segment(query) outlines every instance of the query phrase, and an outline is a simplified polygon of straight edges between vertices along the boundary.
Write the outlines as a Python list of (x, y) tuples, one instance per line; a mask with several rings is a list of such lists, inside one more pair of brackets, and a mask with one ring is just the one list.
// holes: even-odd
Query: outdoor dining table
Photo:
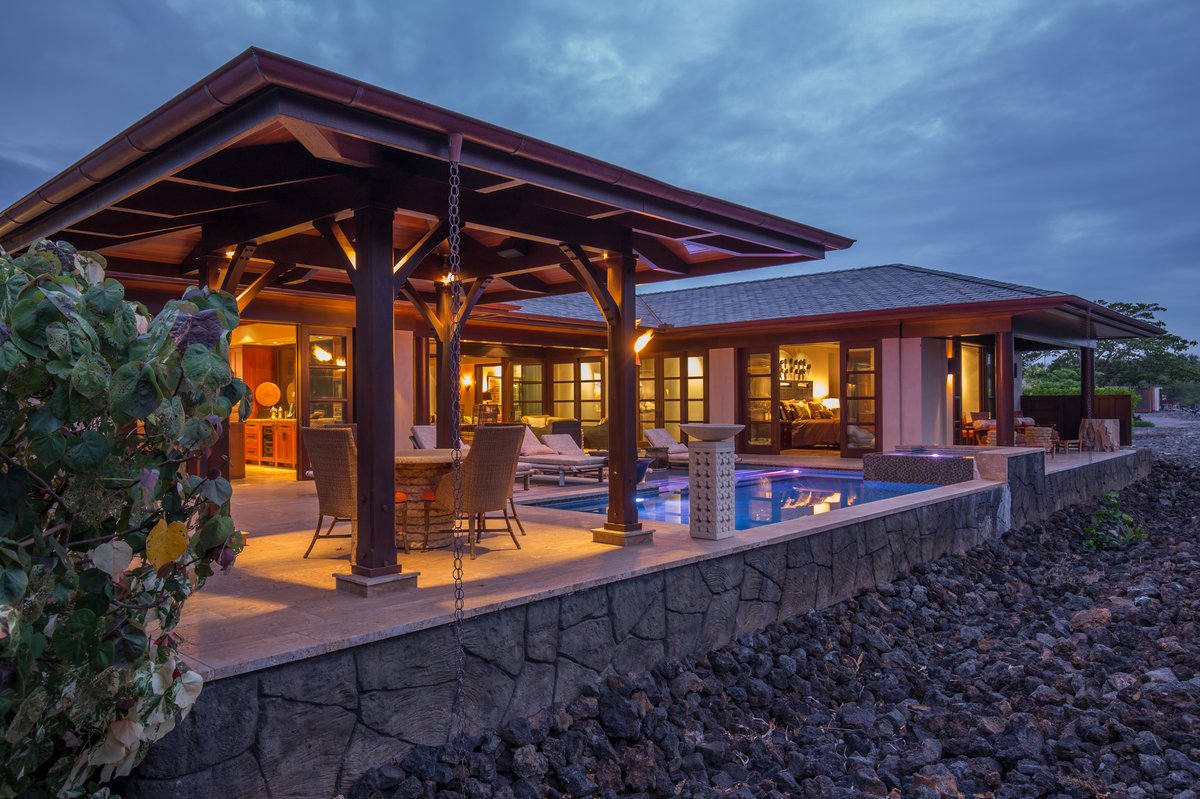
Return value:
[(419, 546), (425, 549), (441, 548), (451, 545), (453, 538), (453, 510), (440, 511), (432, 507), (427, 526), (424, 514), (426, 503), (420, 499), (426, 492), (434, 490), (443, 476), (451, 472), (453, 449), (445, 448), (406, 451), (395, 455), (395, 490), (407, 495), (408, 503), (397, 503), (395, 517), (397, 544), (402, 547), (407, 539), (410, 547)]

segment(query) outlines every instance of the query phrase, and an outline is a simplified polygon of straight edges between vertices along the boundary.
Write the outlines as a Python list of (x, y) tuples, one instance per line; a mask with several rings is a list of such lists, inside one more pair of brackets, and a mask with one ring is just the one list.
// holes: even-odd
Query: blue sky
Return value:
[(48, 0), (6, 8), (6, 76), (0, 94), (8, 120), (0, 130), (0, 205), (4, 207), (251, 44), (264, 47), (563, 145), (668, 181), (855, 237), (855, 247), (797, 271), (903, 262), (1068, 291), (1086, 297), (1163, 303), (1171, 329), (1200, 340), (1200, 100), (1194, 88), (1200, 68), (1200, 3), (1189, 0), (1037, 0), (765, 1), (445, 2), (274, 0)]

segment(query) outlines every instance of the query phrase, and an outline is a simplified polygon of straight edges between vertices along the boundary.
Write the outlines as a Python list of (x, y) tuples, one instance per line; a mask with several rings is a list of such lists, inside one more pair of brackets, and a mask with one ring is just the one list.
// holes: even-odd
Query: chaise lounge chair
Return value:
[(566, 476), (588, 476), (594, 474), (598, 482), (604, 482), (607, 458), (600, 456), (588, 456), (579, 446), (569, 434), (548, 434), (540, 441), (530, 428), (526, 427), (519, 462), (540, 474), (557, 475), (559, 486), (565, 486)]
[[(646, 428), (644, 432), (644, 437), (649, 445), (648, 449), (654, 449), (666, 452), (668, 468), (678, 466), (687, 468), (689, 461), (689, 451), (688, 446), (678, 441), (666, 428)], [(740, 456), (734, 455), (735, 462), (741, 462)]]

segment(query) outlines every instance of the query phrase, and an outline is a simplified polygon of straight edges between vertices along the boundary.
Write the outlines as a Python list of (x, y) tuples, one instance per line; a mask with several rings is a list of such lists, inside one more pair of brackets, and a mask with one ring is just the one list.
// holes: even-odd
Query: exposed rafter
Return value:
[(581, 246), (564, 242), (560, 247), (569, 260), (562, 266), (592, 298), (606, 320), (611, 325), (617, 324), (619, 317), (619, 308), (614, 298), (608, 289), (604, 279)]
[(403, 286), (427, 257), (446, 239), (449, 231), (448, 221), (442, 219), (416, 242), (396, 261), (393, 271), (395, 282), (398, 288)]
[(644, 262), (651, 266), (655, 270), (668, 272), (678, 275), (687, 275), (690, 271), (690, 265), (659, 240), (651, 236), (643, 234), (635, 234), (633, 238), (634, 249)]
[(247, 287), (236, 295), (239, 312), (244, 311), (249, 304), (257, 297), (262, 290), (272, 285), (294, 268), (294, 264), (284, 263), (277, 263), (272, 265), (268, 271), (256, 276)]
[(223, 274), (220, 286), (221, 290), (235, 294), (250, 260), (257, 248), (255, 243), (242, 243), (236, 247)]
[(384, 165), (384, 148), (377, 144), (324, 128), (305, 120), (285, 116), (280, 118), (280, 122), (315, 158), (356, 167), (376, 168)]

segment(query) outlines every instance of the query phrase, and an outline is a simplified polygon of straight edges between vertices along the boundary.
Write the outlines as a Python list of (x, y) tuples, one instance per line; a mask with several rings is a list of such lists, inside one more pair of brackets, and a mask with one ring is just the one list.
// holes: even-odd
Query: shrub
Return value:
[(1092, 524), (1083, 530), (1085, 548), (1092, 550), (1104, 550), (1121, 548), (1146, 539), (1146, 533), (1143, 527), (1135, 522), (1131, 516), (1121, 510), (1118, 494), (1114, 492), (1107, 492), (1101, 495), (1099, 507), (1092, 514)]
[(178, 658), (175, 629), (185, 600), (218, 568), (228, 568), (243, 543), (227, 511), (232, 488), (215, 470), (204, 475), (187, 474), (183, 467), (217, 441), (234, 405), (246, 401), (246, 386), (230, 374), (227, 337), (238, 322), (237, 303), (227, 294), (191, 288), (153, 318), (142, 305), (125, 300), (122, 284), (104, 277), (104, 259), (61, 242), (38, 241), (20, 258), (0, 251), (0, 730), (0, 797), (106, 796), (99, 784), (127, 772), (144, 756), (147, 744), (165, 735), (195, 701), (203, 681)]

